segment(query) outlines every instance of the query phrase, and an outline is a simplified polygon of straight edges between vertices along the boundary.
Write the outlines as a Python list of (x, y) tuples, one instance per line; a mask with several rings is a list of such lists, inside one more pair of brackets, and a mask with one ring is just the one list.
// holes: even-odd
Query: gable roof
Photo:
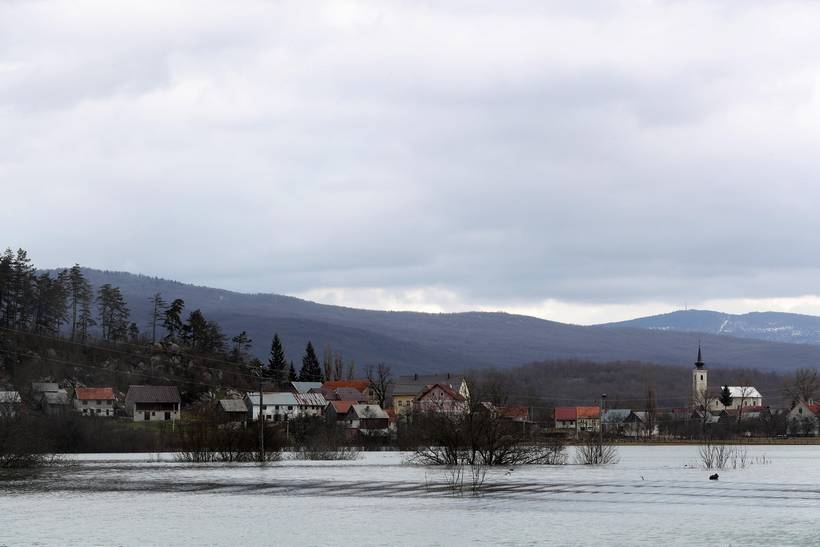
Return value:
[(525, 406), (517, 405), (515, 406), (502, 406), (498, 407), (499, 414), (505, 418), (509, 418), (515, 420), (529, 420), (529, 407)]
[(294, 381), (290, 382), (291, 385), (297, 393), (308, 393), (312, 389), (317, 389), (322, 387), (322, 382), (312, 382)]
[(600, 418), (600, 406), (580, 406), (576, 408), (577, 415), (579, 419), (584, 418)]
[(759, 391), (755, 388), (751, 386), (728, 386), (730, 392), (732, 397), (737, 399), (741, 399), (743, 398), (747, 399), (752, 398), (763, 398)]
[(382, 408), (377, 405), (363, 404), (353, 404), (348, 411), (348, 416), (352, 415), (360, 419), (382, 419), (389, 420), (389, 416)]
[[(262, 404), (266, 406), (271, 405), (297, 405), (296, 395), (291, 392), (262, 392)], [(250, 401), (253, 406), (259, 406), (259, 392), (247, 392), (244, 399)]]
[(370, 385), (370, 381), (366, 379), (353, 379), (351, 380), (333, 380), (324, 382), (321, 386), (323, 390), (334, 390), (338, 388), (352, 388), (362, 393), (366, 391)]
[(340, 387), (332, 390), (323, 390), (322, 393), (327, 400), (339, 400), (363, 402), (368, 402), (361, 392), (353, 388), (345, 387)]
[(247, 413), (248, 410), (244, 400), (238, 399), (223, 399), (218, 402), (220, 407), (224, 412), (235, 413)]
[(351, 407), (358, 402), (354, 401), (346, 400), (333, 400), (328, 402), (333, 408), (337, 415), (342, 415), (347, 414)]
[(294, 394), (296, 400), (298, 405), (305, 406), (318, 406), (323, 408), (327, 406), (327, 401), (324, 396), (320, 393), (307, 393), (303, 394)]
[(87, 388), (79, 387), (75, 389), (75, 397), (80, 400), (114, 400), (115, 398), (113, 388), (109, 387), (95, 388)]
[(555, 420), (560, 421), (575, 421), (577, 418), (577, 414), (576, 407), (555, 407)]
[(447, 396), (456, 401), (465, 401), (465, 398), (451, 387), (447, 384), (439, 383), (426, 386), (426, 388), (420, 393), (416, 396), (416, 400), (420, 400), (428, 394), (433, 391), (437, 388), (444, 392)]
[(462, 375), (442, 374), (437, 374), (433, 375), (409, 375), (399, 376), (394, 382), (392, 388), (392, 396), (416, 396), (429, 385), (434, 384), (445, 384), (450, 386), (458, 392), (462, 384), (465, 380)]
[(624, 422), (630, 415), (633, 411), (630, 409), (608, 409), (604, 411), (603, 419), (605, 423), (611, 424), (615, 424)]
[(130, 385), (126, 397), (126, 402), (133, 403), (181, 403), (179, 392), (176, 386), (133, 385)]
[(58, 392), (60, 389), (58, 383), (44, 382), (35, 382), (31, 384), (32, 386), (32, 391), (36, 393), (54, 392)]

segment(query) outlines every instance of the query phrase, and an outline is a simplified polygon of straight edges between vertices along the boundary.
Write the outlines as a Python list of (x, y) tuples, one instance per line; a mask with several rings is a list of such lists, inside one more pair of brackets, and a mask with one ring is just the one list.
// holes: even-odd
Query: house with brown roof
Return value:
[(248, 421), (249, 410), (244, 400), (240, 399), (223, 399), (218, 401), (216, 408), (217, 415), (221, 421), (228, 422), (235, 422), (239, 423)]
[(445, 384), (458, 393), (467, 401), (470, 396), (466, 380), (462, 375), (447, 374), (423, 375), (416, 374), (399, 376), (392, 384), (389, 398), (393, 408), (398, 416), (408, 416), (415, 410), (415, 402), (420, 393), (426, 390), (429, 385), (438, 384)]
[(99, 387), (95, 388), (85, 387), (76, 387), (75, 394), (73, 402), (75, 411), (84, 416), (114, 417), (114, 411), (115, 397), (113, 388), (109, 387)]
[(423, 413), (427, 412), (457, 414), (458, 413), (466, 413), (468, 409), (466, 398), (449, 385), (442, 383), (429, 385), (415, 398), (414, 405), (414, 411)]
[(367, 402), (371, 404), (378, 404), (378, 398), (368, 379), (353, 379), (351, 380), (333, 380), (324, 382), (321, 387), (322, 392), (331, 392), (340, 388), (350, 388), (354, 389), (362, 394)]
[(351, 407), (356, 404), (359, 404), (358, 401), (346, 400), (330, 400), (325, 410), (325, 414), (328, 424), (332, 425), (343, 424), (346, 416)]
[(125, 403), (127, 414), (133, 417), (133, 421), (177, 421), (180, 417), (181, 400), (177, 386), (172, 386), (131, 385), (128, 390)]

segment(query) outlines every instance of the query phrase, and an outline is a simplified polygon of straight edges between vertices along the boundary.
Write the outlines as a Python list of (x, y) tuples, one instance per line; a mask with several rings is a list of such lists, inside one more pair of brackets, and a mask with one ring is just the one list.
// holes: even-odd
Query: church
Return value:
[(712, 412), (730, 411), (739, 409), (748, 410), (763, 406), (763, 398), (759, 391), (753, 386), (727, 386), (731, 396), (731, 404), (725, 405), (720, 400), (720, 393), (723, 388), (710, 392), (708, 385), (708, 371), (702, 358), (702, 349), (699, 344), (697, 357), (692, 374), (692, 388), (690, 398), (691, 409), (696, 410), (705, 408)]

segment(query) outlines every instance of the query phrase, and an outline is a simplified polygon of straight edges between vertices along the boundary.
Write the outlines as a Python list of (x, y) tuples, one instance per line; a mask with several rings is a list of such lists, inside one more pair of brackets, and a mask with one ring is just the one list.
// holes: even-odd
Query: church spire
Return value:
[(702, 359), (702, 353), (701, 344), (699, 340), (699, 342), (697, 360), (695, 364), (697, 368), (703, 368), (705, 364), (704, 363)]

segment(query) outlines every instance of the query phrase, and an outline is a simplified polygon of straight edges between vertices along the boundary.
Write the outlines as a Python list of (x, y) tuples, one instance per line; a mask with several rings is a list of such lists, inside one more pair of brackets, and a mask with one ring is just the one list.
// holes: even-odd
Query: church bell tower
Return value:
[(702, 359), (702, 353), (700, 343), (699, 345), (697, 359), (695, 363), (695, 367), (692, 372), (692, 392), (691, 396), (692, 402), (692, 407), (695, 408), (703, 403), (705, 394), (708, 386), (708, 372)]

